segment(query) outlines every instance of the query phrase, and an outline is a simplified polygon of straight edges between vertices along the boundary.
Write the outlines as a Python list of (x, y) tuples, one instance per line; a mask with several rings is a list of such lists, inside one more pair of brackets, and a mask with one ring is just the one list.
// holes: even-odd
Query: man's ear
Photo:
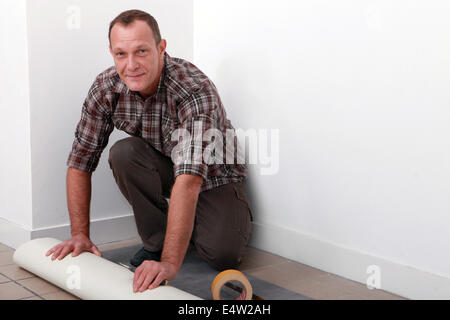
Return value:
[(165, 39), (161, 39), (158, 45), (158, 51), (161, 56), (165, 51), (167, 44), (166, 40)]

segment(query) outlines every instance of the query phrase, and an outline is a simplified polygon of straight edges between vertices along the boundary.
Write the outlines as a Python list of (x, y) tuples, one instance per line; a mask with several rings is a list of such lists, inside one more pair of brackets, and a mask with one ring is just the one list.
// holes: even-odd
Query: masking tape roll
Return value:
[(212, 295), (214, 300), (223, 300), (220, 294), (221, 289), (227, 282), (234, 281), (240, 282), (243, 286), (241, 295), (236, 300), (251, 300), (253, 295), (252, 287), (249, 281), (245, 275), (241, 272), (233, 269), (229, 269), (222, 272), (218, 274), (215, 278), (212, 283), (211, 288)]

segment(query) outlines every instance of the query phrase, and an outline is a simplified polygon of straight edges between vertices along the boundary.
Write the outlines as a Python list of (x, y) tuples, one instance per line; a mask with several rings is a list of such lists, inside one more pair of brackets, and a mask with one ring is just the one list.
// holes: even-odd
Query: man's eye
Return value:
[(115, 54), (118, 56), (123, 56), (124, 53), (123, 52), (119, 52)]
[(147, 51), (148, 50), (142, 49), (138, 51), (141, 53), (146, 53)]

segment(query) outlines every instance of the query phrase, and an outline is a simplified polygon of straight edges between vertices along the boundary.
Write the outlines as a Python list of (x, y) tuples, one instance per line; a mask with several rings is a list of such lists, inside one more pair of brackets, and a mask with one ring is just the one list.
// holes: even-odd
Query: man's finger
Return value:
[(91, 249), (91, 252), (95, 254), (100, 257), (102, 256), (102, 255), (98, 248), (94, 245), (93, 245)]
[(82, 251), (80, 247), (79, 246), (75, 246), (75, 247), (72, 253), (72, 257), (74, 257), (78, 256), (81, 252)]
[(140, 267), (138, 267), (135, 271), (134, 279), (133, 284), (133, 291), (136, 292), (138, 291), (136, 290), (140, 287), (141, 283), (141, 279), (143, 272), (144, 274), (142, 266)]
[(163, 272), (160, 272), (156, 277), (149, 287), (147, 288), (150, 290), (155, 288), (159, 286), (164, 279), (165, 281), (165, 277)]
[(153, 281), (156, 277), (160, 271), (157, 270), (153, 268), (149, 269), (147, 269), (145, 273), (146, 273), (145, 277), (139, 289), (137, 290), (140, 292), (142, 292), (148, 289), (148, 287)]
[(154, 279), (156, 274), (152, 271), (150, 271), (146, 276), (143, 282), (138, 291), (141, 292), (147, 290), (150, 284)]
[(64, 247), (60, 254), (59, 253), (58, 260), (61, 260), (73, 249), (72, 246), (67, 246), (65, 247)]
[(57, 245), (51, 248), (51, 249), (47, 251), (46, 256), (48, 256), (54, 252), (59, 246), (60, 245)]
[(134, 288), (136, 281), (137, 283), (137, 279), (138, 279), (140, 274), (142, 270), (142, 267), (140, 266), (136, 268), (134, 274), (133, 282), (133, 286)]
[(58, 247), (53, 253), (52, 257), (51, 258), (52, 261), (56, 259), (59, 255), (62, 249), (62, 247)]

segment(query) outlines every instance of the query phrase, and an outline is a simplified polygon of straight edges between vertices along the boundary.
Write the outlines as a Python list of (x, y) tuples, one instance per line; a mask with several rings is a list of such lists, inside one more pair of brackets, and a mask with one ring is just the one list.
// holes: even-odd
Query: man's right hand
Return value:
[(46, 256), (53, 254), (51, 258), (53, 260), (57, 259), (60, 260), (64, 258), (67, 255), (72, 252), (72, 257), (76, 257), (83, 252), (90, 252), (99, 256), (101, 256), (101, 254), (97, 247), (95, 246), (87, 236), (82, 234), (77, 234), (79, 235), (72, 236), (72, 238), (61, 243), (55, 246), (49, 250), (46, 254)]

